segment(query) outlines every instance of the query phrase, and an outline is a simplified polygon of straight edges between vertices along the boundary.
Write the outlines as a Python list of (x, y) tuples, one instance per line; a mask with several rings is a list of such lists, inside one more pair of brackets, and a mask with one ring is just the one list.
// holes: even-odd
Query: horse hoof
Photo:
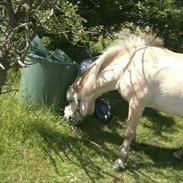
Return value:
[(121, 159), (117, 159), (114, 164), (112, 169), (115, 171), (119, 172), (125, 169), (125, 167), (124, 163)]

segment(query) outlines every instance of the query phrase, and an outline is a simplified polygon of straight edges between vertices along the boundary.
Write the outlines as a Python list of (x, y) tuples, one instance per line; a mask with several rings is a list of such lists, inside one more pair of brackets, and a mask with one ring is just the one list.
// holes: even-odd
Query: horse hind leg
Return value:
[(136, 135), (136, 130), (139, 118), (141, 117), (145, 107), (139, 101), (135, 99), (131, 99), (130, 103), (129, 101), (129, 106), (128, 117), (127, 124), (125, 132), (125, 137), (123, 143), (121, 147), (120, 158), (116, 160), (113, 166), (113, 170), (118, 171), (120, 171), (124, 169), (125, 168), (126, 160), (128, 159), (128, 155), (130, 147), (131, 142), (133, 141)]
[(180, 149), (177, 151), (173, 153), (173, 156), (176, 158), (181, 160), (182, 158), (183, 160), (183, 144)]

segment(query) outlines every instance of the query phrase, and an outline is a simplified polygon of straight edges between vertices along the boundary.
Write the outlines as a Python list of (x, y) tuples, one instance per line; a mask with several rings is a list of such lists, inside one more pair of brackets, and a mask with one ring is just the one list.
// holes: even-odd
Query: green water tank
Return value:
[(33, 105), (59, 105), (62, 109), (65, 99), (65, 95), (68, 88), (72, 83), (75, 79), (78, 71), (78, 64), (73, 61), (62, 51), (58, 49), (54, 51), (48, 51), (43, 45), (41, 40), (38, 36), (33, 39), (31, 43), (31, 50), (26, 57), (25, 62), (27, 66), (21, 70), (20, 88), (19, 91), (20, 101), (26, 104)]

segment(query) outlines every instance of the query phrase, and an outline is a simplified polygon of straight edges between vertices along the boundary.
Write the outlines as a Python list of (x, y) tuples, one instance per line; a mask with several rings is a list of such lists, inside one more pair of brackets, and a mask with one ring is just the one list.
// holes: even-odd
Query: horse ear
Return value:
[(79, 89), (76, 83), (75, 83), (71, 86), (71, 87), (76, 93)]
[(67, 99), (73, 96), (75, 92), (76, 93), (78, 90), (78, 86), (75, 84), (74, 84), (69, 87), (66, 95)]

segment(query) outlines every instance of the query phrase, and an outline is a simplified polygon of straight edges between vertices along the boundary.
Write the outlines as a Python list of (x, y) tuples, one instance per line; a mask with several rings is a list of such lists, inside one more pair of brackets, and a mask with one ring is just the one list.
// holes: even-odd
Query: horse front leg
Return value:
[(113, 170), (118, 171), (120, 171), (124, 169), (125, 168), (126, 160), (127, 160), (130, 147), (131, 142), (133, 141), (136, 135), (136, 130), (139, 118), (141, 117), (144, 109), (144, 105), (140, 104), (136, 99), (132, 99), (129, 104), (129, 108), (128, 115), (127, 124), (125, 132), (125, 135), (123, 143), (121, 147), (120, 155), (119, 159), (116, 160), (113, 166)]

